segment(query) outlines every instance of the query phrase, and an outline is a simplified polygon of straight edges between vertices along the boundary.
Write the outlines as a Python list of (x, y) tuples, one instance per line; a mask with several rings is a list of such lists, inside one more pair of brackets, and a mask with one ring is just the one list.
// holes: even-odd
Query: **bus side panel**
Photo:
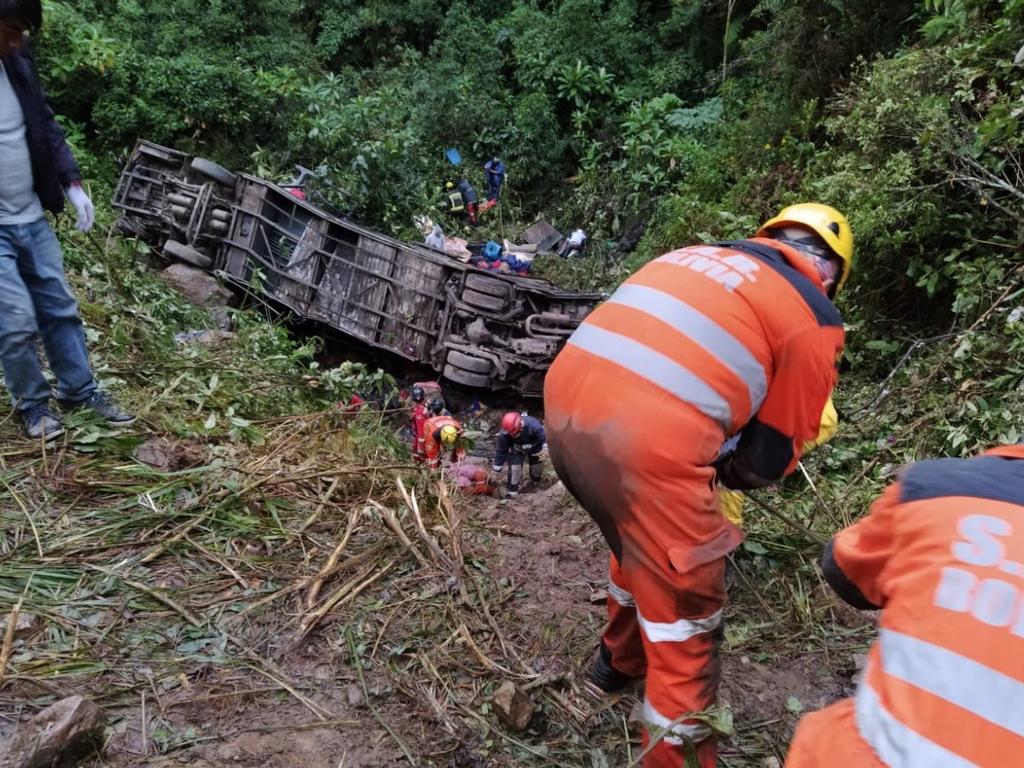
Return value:
[(399, 248), (394, 250), (392, 270), (388, 278), (388, 290), (386, 295), (385, 318), (380, 330), (381, 343), (400, 350), (402, 354), (424, 361), (429, 360), (433, 349), (436, 345), (443, 305), (446, 300), (444, 289), (447, 272), (443, 265), (426, 259), (411, 249)]
[(394, 249), (366, 249), (364, 238), (342, 226), (333, 223), (329, 230), (327, 251), (329, 258), (316, 300), (310, 309), (310, 316), (344, 332), (377, 346), (392, 347), (379, 341), (379, 330), (382, 324), (387, 285), (380, 275), (387, 275), (392, 265)]

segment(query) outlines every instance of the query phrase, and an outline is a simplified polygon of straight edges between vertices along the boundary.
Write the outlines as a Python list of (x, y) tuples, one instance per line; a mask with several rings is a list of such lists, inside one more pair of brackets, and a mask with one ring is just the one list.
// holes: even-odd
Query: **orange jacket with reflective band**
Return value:
[[(441, 455), (445, 449), (440, 440), (440, 431), (442, 427), (453, 424), (461, 433), (462, 427), (460, 422), (452, 416), (440, 415), (427, 420), (423, 429), (423, 435), (424, 455), (430, 465), (435, 467), (439, 463)], [(458, 442), (452, 452), (453, 459), (459, 458), (466, 453)]]
[[(766, 479), (778, 479), (794, 469), (804, 442), (817, 437), (822, 411), (837, 379), (835, 364), (844, 344), (841, 316), (825, 295), (813, 265), (790, 246), (771, 239), (757, 238), (733, 243), (695, 246), (673, 251), (650, 262), (631, 277), (575, 331), (568, 344), (629, 372), (635, 380), (631, 394), (638, 408), (643, 407), (645, 387), (656, 397), (670, 396), (703, 415), (707, 429), (719, 433), (721, 440), (686, 440), (685, 450), (697, 445), (721, 445), (725, 438), (743, 429), (738, 449), (750, 469)], [(716, 456), (682, 454), (679, 459), (708, 465)]]
[(895, 768), (957, 768), (1019, 765), (1024, 757), (1024, 466), (1024, 446), (998, 448), (974, 459), (942, 459), (916, 463), (876, 502), (868, 516), (838, 534), (827, 550), (822, 564), (829, 581), (844, 599), (859, 607), (884, 607), (879, 639), (871, 651), (868, 668), (855, 698), (857, 730), (884, 763)]

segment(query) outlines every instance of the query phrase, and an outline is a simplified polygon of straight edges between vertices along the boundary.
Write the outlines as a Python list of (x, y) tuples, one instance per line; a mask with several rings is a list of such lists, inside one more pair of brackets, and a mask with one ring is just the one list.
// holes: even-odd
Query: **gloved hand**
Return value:
[(549, 452), (547, 442), (542, 447), (537, 456), (540, 461), (547, 461), (549, 458)]
[(718, 483), (726, 488), (739, 491), (761, 488), (771, 484), (773, 480), (760, 477), (747, 468), (742, 458), (735, 452), (730, 452), (717, 460), (713, 465), (715, 469)]
[(65, 190), (67, 198), (75, 208), (77, 213), (76, 228), (83, 232), (87, 232), (93, 227), (95, 216), (95, 211), (93, 203), (79, 182), (75, 182)]

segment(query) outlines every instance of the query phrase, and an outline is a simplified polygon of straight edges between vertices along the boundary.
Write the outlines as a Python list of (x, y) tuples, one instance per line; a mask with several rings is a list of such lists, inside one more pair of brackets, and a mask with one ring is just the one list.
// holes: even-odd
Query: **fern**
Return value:
[(964, 0), (922, 0), (925, 10), (947, 17), (957, 16), (965, 12)]

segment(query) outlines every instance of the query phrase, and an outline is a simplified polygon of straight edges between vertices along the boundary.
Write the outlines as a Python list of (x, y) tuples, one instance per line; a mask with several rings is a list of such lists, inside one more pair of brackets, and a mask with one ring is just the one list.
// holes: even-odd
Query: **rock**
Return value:
[(146, 465), (163, 472), (171, 472), (193, 467), (206, 463), (207, 451), (201, 446), (187, 442), (177, 443), (165, 438), (152, 438), (139, 445), (135, 451), (135, 458)]
[(589, 601), (592, 604), (598, 605), (607, 603), (608, 595), (607, 591), (602, 589), (595, 591), (590, 594)]
[(173, 264), (161, 272), (162, 279), (181, 293), (190, 301), (200, 306), (208, 308), (229, 306), (233, 298), (232, 292), (227, 288), (223, 286), (210, 273), (181, 264)]
[[(39, 617), (33, 614), (27, 613), (19, 613), (15, 623), (13, 640), (22, 640), (34, 633), (39, 627), (41, 623)], [(6, 635), (9, 619), (9, 615), (0, 617), (0, 640)]]
[(212, 329), (182, 332), (175, 335), (174, 339), (176, 344), (181, 345), (194, 344), (207, 347), (219, 347), (235, 337), (234, 333), (228, 330)]
[(777, 757), (772, 756), (764, 759), (762, 763), (763, 768), (780, 768), (780, 762)]
[(80, 696), (73, 696), (61, 700), (43, 710), (30, 720), (14, 738), (13, 746), (4, 765), (14, 768), (48, 768), (54, 764), (68, 760), (87, 750), (101, 739), (104, 715), (96, 704)]
[(146, 465), (164, 472), (169, 471), (172, 462), (170, 454), (171, 445), (166, 440), (159, 438), (154, 438), (146, 441), (137, 447), (135, 451), (135, 458)]
[(225, 307), (215, 307), (210, 310), (210, 313), (216, 327), (222, 331), (230, 331), (231, 325), (230, 317)]
[(360, 707), (364, 702), (364, 696), (362, 690), (356, 684), (350, 684), (347, 688), (347, 700), (349, 705), (353, 707)]
[(529, 722), (534, 710), (534, 704), (527, 693), (516, 686), (509, 680), (502, 684), (494, 695), (492, 702), (499, 716), (511, 727), (518, 732), (525, 729)]

